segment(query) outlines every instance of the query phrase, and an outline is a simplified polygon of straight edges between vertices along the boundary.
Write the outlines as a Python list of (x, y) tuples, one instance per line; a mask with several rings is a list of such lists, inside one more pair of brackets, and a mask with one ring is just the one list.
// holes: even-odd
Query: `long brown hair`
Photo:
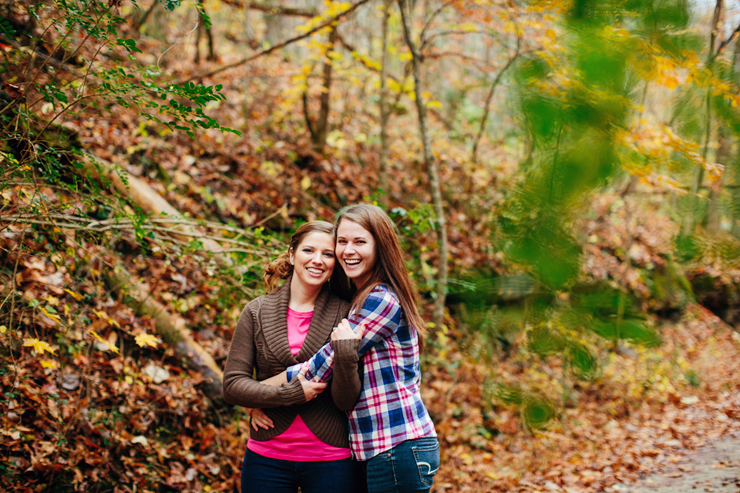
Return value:
[[(278, 289), (281, 281), (290, 277), (293, 273), (294, 268), (290, 261), (290, 253), (296, 251), (300, 246), (303, 241), (309, 234), (317, 232), (329, 234), (336, 242), (335, 229), (333, 225), (326, 221), (312, 221), (304, 224), (299, 227), (292, 236), (289, 245), (288, 250), (284, 252), (273, 261), (265, 265), (264, 269), (263, 280), (266, 292), (271, 293)], [(345, 273), (339, 264), (335, 262), (335, 267), (330, 282), (332, 290), (336, 295), (348, 300), (350, 299), (349, 286)]]
[(336, 224), (337, 231), (343, 219), (356, 223), (368, 231), (372, 236), (375, 242), (376, 261), (368, 282), (355, 293), (352, 303), (354, 309), (359, 310), (374, 287), (380, 284), (386, 284), (394, 291), (398, 298), (407, 321), (416, 328), (421, 343), (422, 337), (426, 332), (426, 323), (419, 314), (413, 284), (407, 272), (403, 257), (403, 252), (393, 222), (381, 208), (368, 204), (356, 204), (342, 209), (338, 214)]

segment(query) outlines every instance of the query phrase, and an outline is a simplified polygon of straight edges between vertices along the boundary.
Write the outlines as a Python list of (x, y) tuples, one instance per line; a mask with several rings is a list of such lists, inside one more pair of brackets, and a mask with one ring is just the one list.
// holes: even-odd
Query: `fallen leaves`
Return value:
[(28, 338), (24, 340), (23, 347), (31, 347), (38, 354), (43, 354), (46, 352), (53, 354), (57, 351), (49, 345), (46, 341), (41, 341), (35, 338)]

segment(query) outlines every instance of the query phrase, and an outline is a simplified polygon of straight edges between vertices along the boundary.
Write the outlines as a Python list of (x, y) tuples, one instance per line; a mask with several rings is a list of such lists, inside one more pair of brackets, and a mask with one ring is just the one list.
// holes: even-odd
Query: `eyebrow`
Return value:
[[(301, 248), (305, 248), (318, 249), (317, 247), (311, 244), (305, 243), (301, 246)], [(332, 248), (324, 248), (323, 251), (334, 251), (334, 250), (333, 246)]]

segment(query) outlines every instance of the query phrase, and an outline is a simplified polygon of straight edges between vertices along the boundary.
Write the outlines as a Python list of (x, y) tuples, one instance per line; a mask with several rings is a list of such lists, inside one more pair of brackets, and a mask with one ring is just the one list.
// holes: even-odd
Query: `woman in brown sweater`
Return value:
[[(242, 469), (242, 492), (269, 493), (313, 493), (323, 492), (330, 484), (334, 493), (354, 493), (357, 489), (358, 475), (349, 449), (347, 411), (353, 408), (359, 396), (361, 385), (358, 373), (358, 351), (360, 338), (333, 342), (336, 355), (333, 380), (328, 386), (328, 392), (323, 392), (327, 384), (297, 379), (279, 386), (266, 385), (261, 382), (282, 372), (289, 366), (305, 361), (330, 340), (332, 328), (338, 326), (349, 310), (349, 303), (340, 296), (341, 289), (332, 286), (348, 286), (341, 267), (335, 266), (334, 227), (329, 222), (315, 221), (302, 225), (293, 235), (288, 251), (268, 266), (264, 279), (269, 294), (256, 298), (245, 307), (236, 326), (224, 372), (224, 398), (229, 403), (254, 409), (253, 426)], [(277, 286), (283, 278), (285, 284)]]

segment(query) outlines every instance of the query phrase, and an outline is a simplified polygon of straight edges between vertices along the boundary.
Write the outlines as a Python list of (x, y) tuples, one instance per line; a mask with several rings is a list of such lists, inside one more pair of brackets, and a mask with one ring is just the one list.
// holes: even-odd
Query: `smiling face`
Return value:
[(375, 240), (370, 232), (358, 224), (347, 219), (343, 219), (338, 226), (337, 231), (336, 254), (347, 276), (353, 280), (359, 290), (370, 280), (376, 262), (376, 251)]
[(334, 239), (332, 235), (321, 232), (314, 232), (306, 235), (303, 239), (290, 254), (290, 260), (294, 267), (294, 279), (308, 287), (321, 287), (331, 277), (335, 264)]

